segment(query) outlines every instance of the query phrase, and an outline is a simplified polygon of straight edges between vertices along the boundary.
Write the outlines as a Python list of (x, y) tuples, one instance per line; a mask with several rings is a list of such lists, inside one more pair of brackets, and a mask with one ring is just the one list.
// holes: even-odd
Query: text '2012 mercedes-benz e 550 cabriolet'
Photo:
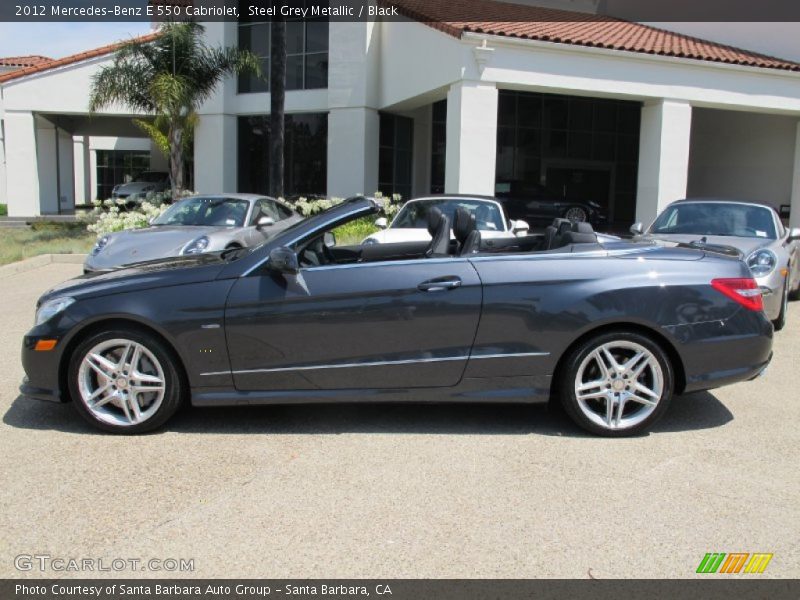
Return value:
[(430, 241), (337, 247), (334, 234), (342, 224), (380, 212), (376, 201), (358, 196), (293, 226), (258, 247), (151, 261), (71, 280), (46, 293), (39, 301), (35, 325), (23, 340), (23, 364), (27, 374), (20, 391), (29, 397), (72, 402), (83, 417), (102, 430), (123, 433), (139, 433), (162, 426), (185, 400), (196, 406), (340, 402), (545, 402), (556, 398), (578, 425), (599, 435), (622, 436), (645, 431), (665, 412), (673, 394), (708, 389), (757, 377), (770, 361), (773, 329), (762, 310), (761, 295), (744, 261), (708, 250), (616, 241), (599, 243), (588, 225), (556, 221), (544, 234), (482, 241), (471, 213), (457, 210), (452, 221), (439, 211), (430, 211)]

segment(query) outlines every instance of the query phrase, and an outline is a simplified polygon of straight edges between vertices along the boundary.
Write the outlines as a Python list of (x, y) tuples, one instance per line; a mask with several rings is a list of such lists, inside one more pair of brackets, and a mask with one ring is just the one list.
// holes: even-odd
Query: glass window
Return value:
[(452, 224), (457, 208), (463, 208), (476, 216), (476, 223), (479, 230), (486, 231), (506, 231), (502, 212), (495, 203), (468, 199), (438, 199), (434, 200), (424, 200), (407, 203), (397, 216), (391, 227), (404, 229), (411, 228), (422, 229), (427, 228), (428, 216), (432, 208), (437, 208), (450, 218)]
[(380, 117), (379, 148), (379, 190), (385, 195), (399, 194), (404, 198), (411, 197), (413, 165), (413, 119), (387, 113), (381, 113)]
[[(287, 53), (286, 90), (294, 90), (328, 88), (328, 78), (329, 22), (325, 19), (303, 20), (294, 19), (286, 21), (286, 49)], [(270, 37), (271, 23), (258, 16), (258, 21), (244, 16), (239, 23), (239, 47), (251, 51), (260, 57), (263, 76), (259, 78), (250, 75), (239, 77), (238, 93), (269, 92), (270, 52)], [(257, 4), (267, 6), (272, 4), (251, 0), (240, 2), (240, 15), (248, 15), (249, 6)], [(310, 2), (299, 2), (305, 6)]]
[(749, 205), (723, 202), (692, 202), (674, 204), (666, 209), (656, 220), (650, 228), (651, 233), (672, 234), (715, 235), (772, 239), (777, 239), (772, 212), (768, 208)]
[(431, 151), (431, 182), (430, 189), (431, 193), (443, 193), (445, 180), (446, 138), (447, 102), (445, 99), (432, 104), (432, 128)]
[(167, 225), (200, 226), (235, 227), (243, 227), (250, 203), (241, 199), (192, 197), (174, 204), (152, 222), (154, 226)]
[[(310, 113), (286, 115), (284, 157), (285, 164), (284, 177), (284, 191), (287, 196), (308, 195), (326, 195), (327, 185), (327, 113)], [(240, 192), (266, 194), (269, 189), (269, 145), (270, 125), (268, 116), (239, 117), (238, 124), (238, 187)]]
[(114, 186), (134, 181), (138, 175), (148, 170), (150, 166), (150, 152), (144, 151), (98, 150), (96, 154), (97, 160), (97, 184), (95, 195), (96, 199), (105, 200), (111, 198), (112, 191)]

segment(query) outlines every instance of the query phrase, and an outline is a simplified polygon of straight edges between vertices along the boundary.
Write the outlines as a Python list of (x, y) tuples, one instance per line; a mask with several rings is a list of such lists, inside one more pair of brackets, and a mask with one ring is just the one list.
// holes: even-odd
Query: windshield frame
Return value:
[[(660, 236), (683, 235), (737, 237), (746, 239), (765, 240), (775, 240), (779, 239), (782, 231), (775, 210), (766, 205), (753, 202), (713, 200), (694, 200), (690, 201), (681, 201), (675, 202), (669, 205), (660, 213), (656, 217), (646, 230), (646, 235)], [(656, 224), (668, 211), (682, 207), (695, 205), (726, 206), (749, 207), (767, 211), (770, 215), (773, 229), (772, 232), (767, 231), (767, 236), (749, 235), (738, 235), (720, 232), (706, 233), (659, 232), (654, 230)]]

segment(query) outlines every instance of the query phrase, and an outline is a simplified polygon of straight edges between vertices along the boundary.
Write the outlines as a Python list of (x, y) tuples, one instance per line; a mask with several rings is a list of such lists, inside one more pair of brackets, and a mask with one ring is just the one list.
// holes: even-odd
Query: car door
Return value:
[(463, 373), (479, 321), (482, 291), (476, 270), (465, 258), (406, 260), (319, 266), (301, 269), (297, 275), (283, 275), (266, 270), (238, 279), (228, 298), (225, 322), (230, 359), (236, 388), (242, 390), (329, 389), (380, 389), (451, 386), (458, 383)]

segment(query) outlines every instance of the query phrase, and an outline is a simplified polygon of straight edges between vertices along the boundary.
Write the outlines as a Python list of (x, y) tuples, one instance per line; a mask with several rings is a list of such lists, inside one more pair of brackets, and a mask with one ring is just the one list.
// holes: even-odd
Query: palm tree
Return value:
[(101, 69), (93, 79), (89, 108), (92, 113), (117, 102), (136, 111), (155, 115), (152, 130), (144, 127), (154, 138), (157, 131), (161, 133), (161, 146), (168, 146), (173, 198), (184, 186), (184, 153), (187, 148), (187, 139), (196, 121), (196, 110), (213, 92), (219, 82), (228, 75), (247, 73), (262, 74), (258, 58), (250, 52), (234, 48), (210, 47), (203, 41), (204, 27), (197, 22), (164, 23), (156, 40), (133, 40), (121, 47), (115, 54), (113, 64)]
[(285, 115), (286, 59), (287, 54), (286, 43), (286, 21), (277, 16), (271, 23), (270, 57), (270, 139), (269, 192), (271, 196), (278, 198), (284, 196), (284, 167)]

